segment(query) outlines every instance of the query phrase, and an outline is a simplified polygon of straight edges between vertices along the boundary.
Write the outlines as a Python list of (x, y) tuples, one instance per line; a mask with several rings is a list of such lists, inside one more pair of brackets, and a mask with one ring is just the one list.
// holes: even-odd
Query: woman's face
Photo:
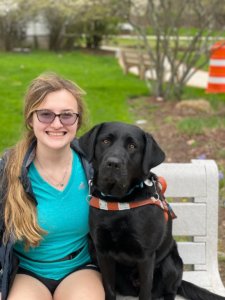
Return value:
[[(34, 133), (37, 139), (37, 146), (40, 147), (51, 150), (58, 150), (63, 149), (70, 146), (70, 142), (74, 139), (77, 131), (78, 118), (75, 123), (71, 125), (62, 124), (58, 116), (50, 123), (45, 123), (41, 122), (38, 118), (38, 112), (34, 112), (32, 118), (31, 125), (33, 128)], [(55, 114), (68, 113), (78, 113), (78, 107), (77, 102), (74, 96), (67, 90), (63, 89), (58, 91), (52, 92), (47, 95), (37, 109), (37, 111), (41, 111), (45, 113), (54, 112)]]

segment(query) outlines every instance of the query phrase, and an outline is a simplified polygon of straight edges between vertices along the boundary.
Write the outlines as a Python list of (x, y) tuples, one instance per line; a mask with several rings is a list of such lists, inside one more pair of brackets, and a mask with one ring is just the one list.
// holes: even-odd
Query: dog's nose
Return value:
[(113, 157), (109, 158), (108, 158), (106, 162), (106, 166), (109, 168), (114, 169), (120, 169), (121, 165), (121, 163), (120, 159)]

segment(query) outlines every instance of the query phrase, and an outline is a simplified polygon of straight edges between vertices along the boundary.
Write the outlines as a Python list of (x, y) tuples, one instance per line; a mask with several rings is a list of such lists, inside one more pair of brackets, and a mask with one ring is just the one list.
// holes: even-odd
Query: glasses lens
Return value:
[(51, 111), (39, 110), (40, 111), (36, 111), (37, 115), (38, 118), (40, 122), (46, 123), (50, 123), (54, 120), (55, 116), (56, 115), (52, 112)]
[(76, 122), (77, 116), (78, 118), (77, 114), (69, 112), (64, 112), (66, 113), (61, 113), (60, 116), (60, 120), (62, 124), (67, 125), (72, 125)]

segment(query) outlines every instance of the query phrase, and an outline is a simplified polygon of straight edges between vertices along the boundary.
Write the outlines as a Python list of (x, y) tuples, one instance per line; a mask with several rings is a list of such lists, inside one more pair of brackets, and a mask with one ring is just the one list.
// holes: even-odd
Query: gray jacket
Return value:
[[(15, 277), (18, 268), (19, 262), (18, 258), (13, 252), (13, 246), (15, 242), (11, 237), (5, 246), (2, 242), (2, 238), (4, 231), (4, 208), (5, 198), (7, 190), (7, 179), (5, 175), (5, 163), (9, 152), (6, 152), (0, 161), (0, 293), (2, 293), (2, 300), (6, 300), (11, 286)], [(31, 183), (28, 176), (29, 167), (35, 157), (36, 141), (30, 147), (27, 152), (24, 158), (23, 164), (21, 170), (21, 175), (19, 178), (24, 189), (27, 194), (29, 199), (37, 205), (37, 202), (34, 195), (32, 190)], [(92, 177), (92, 169), (90, 165), (84, 157), (84, 155), (79, 147), (77, 139), (74, 139), (71, 144), (71, 148), (77, 152), (80, 157), (88, 180)]]

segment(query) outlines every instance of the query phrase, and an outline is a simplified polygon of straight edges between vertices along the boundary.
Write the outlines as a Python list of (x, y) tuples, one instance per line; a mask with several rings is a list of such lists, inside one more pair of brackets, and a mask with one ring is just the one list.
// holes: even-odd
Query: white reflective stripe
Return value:
[(99, 199), (99, 203), (100, 209), (107, 210), (108, 210), (107, 202), (103, 200)]
[(225, 84), (225, 77), (212, 77), (210, 76), (208, 80), (209, 83), (215, 83), (218, 84), (216, 83), (221, 84)]
[(130, 209), (130, 207), (129, 203), (118, 203), (119, 210), (123, 210)]
[(210, 66), (225, 66), (225, 59), (210, 59)]

